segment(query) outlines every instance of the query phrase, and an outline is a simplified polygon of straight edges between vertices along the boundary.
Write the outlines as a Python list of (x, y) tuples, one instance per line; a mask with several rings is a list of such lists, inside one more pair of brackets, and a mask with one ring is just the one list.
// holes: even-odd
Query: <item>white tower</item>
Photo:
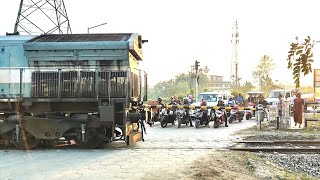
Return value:
[(239, 84), (238, 69), (238, 63), (239, 65), (238, 58), (238, 53), (239, 39), (238, 26), (237, 19), (236, 19), (233, 25), (232, 32), (232, 41), (231, 39), (232, 47), (232, 51), (231, 66), (230, 77), (231, 85), (237, 88), (238, 88)]

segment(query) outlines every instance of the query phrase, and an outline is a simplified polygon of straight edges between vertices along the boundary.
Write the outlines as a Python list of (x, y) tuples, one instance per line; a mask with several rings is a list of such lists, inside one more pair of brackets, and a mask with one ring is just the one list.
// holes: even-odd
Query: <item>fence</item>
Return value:
[[(304, 126), (307, 127), (308, 121), (314, 121), (312, 122), (319, 121), (320, 121), (320, 118), (314, 116), (317, 114), (317, 116), (320, 112), (320, 110), (317, 109), (318, 106), (320, 106), (320, 102), (306, 102), (304, 106), (304, 115), (305, 119), (304, 120)], [(309, 114), (313, 114), (313, 117), (308, 117), (308, 115), (311, 115)], [(309, 106), (312, 105), (312, 107)]]
[(285, 109), (279, 112), (278, 107), (277, 109), (277, 104), (273, 106), (271, 106), (270, 111), (270, 122), (276, 122), (276, 129), (279, 129), (280, 126), (285, 126), (283, 127), (289, 128), (291, 126), (292, 110), (292, 102), (290, 101), (285, 100), (284, 102), (285, 104)]

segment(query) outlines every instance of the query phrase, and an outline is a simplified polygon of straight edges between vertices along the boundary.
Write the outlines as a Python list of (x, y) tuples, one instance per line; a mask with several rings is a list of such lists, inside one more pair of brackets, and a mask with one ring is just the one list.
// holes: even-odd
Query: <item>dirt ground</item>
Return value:
[(158, 170), (153, 173), (149, 174), (143, 178), (141, 178), (145, 180), (150, 179), (168, 179), (172, 180), (177, 179), (184, 179), (189, 180), (194, 179), (209, 180), (261, 180), (270, 179), (285, 180), (298, 179), (311, 180), (316, 179), (304, 174), (291, 172), (284, 168), (272, 163), (264, 158), (262, 154), (256, 153), (234, 151), (222, 150), (218, 151), (214, 151), (202, 158), (197, 160), (190, 164), (186, 167), (181, 168), (177, 167), (168, 167), (168, 169), (164, 169)]

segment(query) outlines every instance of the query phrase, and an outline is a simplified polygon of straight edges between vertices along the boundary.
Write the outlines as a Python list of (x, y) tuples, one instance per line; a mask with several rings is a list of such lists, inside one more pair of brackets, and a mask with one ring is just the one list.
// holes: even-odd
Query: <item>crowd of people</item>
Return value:
[[(301, 98), (301, 94), (302, 93), (298, 92), (296, 93), (296, 97), (294, 100), (292, 109), (295, 125), (299, 124), (299, 128), (301, 127), (302, 121), (302, 117), (304, 102), (305, 104), (304, 99)], [(256, 104), (263, 104), (265, 116), (268, 122), (270, 120), (269, 111), (269, 105), (270, 105), (265, 99), (263, 95), (258, 95), (260, 96), (254, 97), (252, 96), (248, 97), (247, 101)], [(176, 96), (169, 97), (169, 101), (168, 105), (179, 105), (190, 106), (193, 101), (192, 95), (186, 95), (188, 96), (184, 97), (182, 101)], [(239, 105), (243, 106), (243, 101), (245, 100), (241, 94), (238, 94), (237, 98), (230, 97), (228, 101), (228, 105), (230, 106)], [(282, 94), (281, 93), (278, 97), (277, 108), (279, 117), (280, 116), (282, 116), (286, 106), (283, 98), (284, 98)], [(157, 101), (158, 106), (159, 105), (164, 105), (162, 98), (160, 96)], [(202, 98), (200, 106), (207, 106), (206, 100)], [(220, 98), (217, 105), (218, 106), (225, 106), (224, 102)], [(192, 122), (190, 117), (190, 126), (193, 126)], [(188, 112), (188, 116), (190, 116), (189, 111), (185, 111)]]

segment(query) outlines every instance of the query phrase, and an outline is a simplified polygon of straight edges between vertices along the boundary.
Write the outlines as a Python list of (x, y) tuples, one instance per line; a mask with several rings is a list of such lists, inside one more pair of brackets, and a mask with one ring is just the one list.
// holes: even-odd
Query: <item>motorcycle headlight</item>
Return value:
[(173, 111), (171, 109), (169, 112), (169, 115), (173, 115)]

